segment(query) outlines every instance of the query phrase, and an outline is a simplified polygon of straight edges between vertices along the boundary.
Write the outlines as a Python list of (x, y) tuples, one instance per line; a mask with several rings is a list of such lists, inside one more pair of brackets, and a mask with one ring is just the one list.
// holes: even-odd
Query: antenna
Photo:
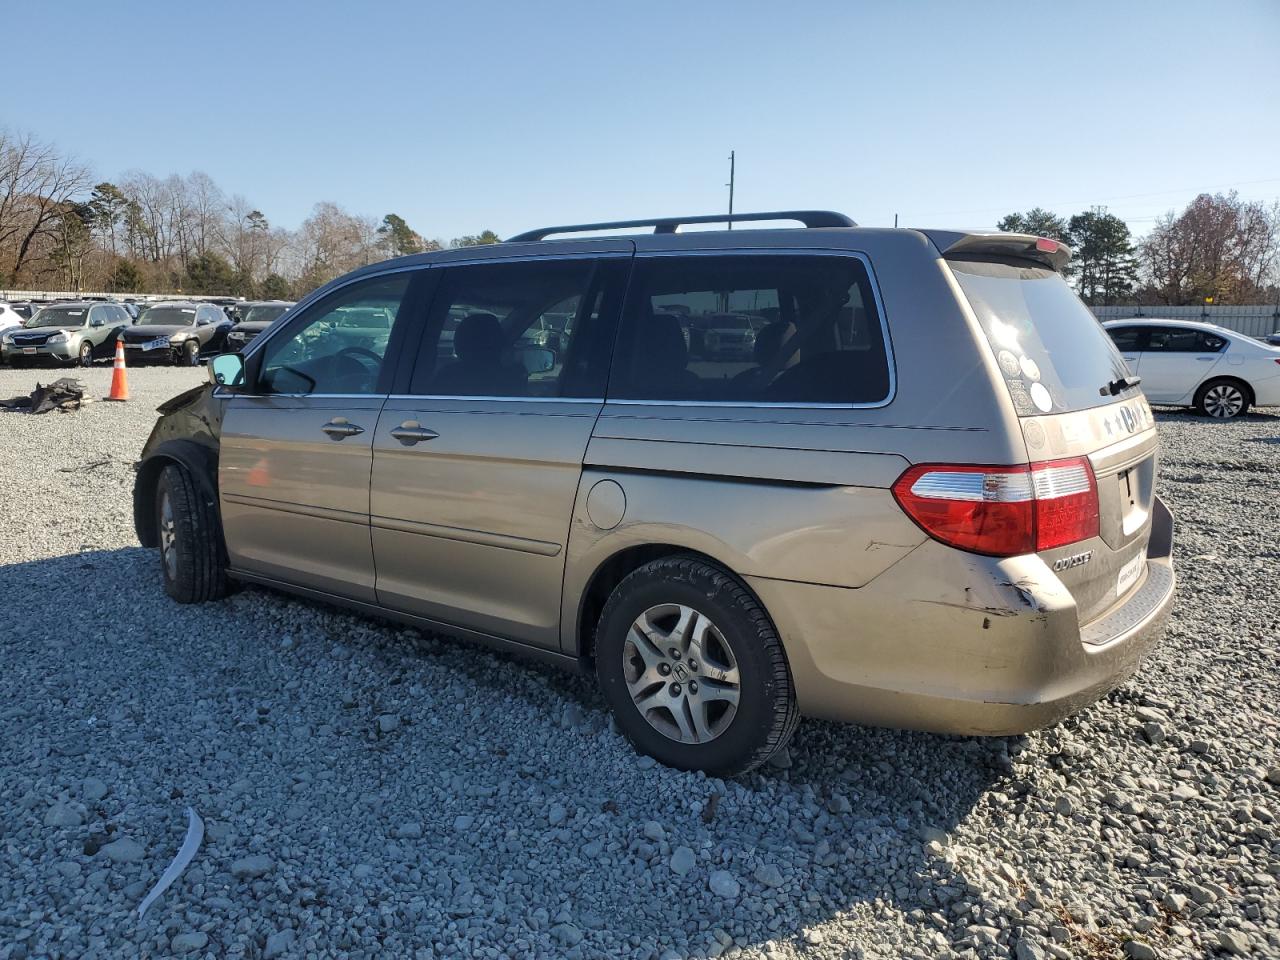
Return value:
[(733, 226), (734, 191), (735, 185), (735, 151), (731, 151), (730, 158), (730, 181), (725, 185), (729, 188), (728, 223), (728, 229), (732, 230)]

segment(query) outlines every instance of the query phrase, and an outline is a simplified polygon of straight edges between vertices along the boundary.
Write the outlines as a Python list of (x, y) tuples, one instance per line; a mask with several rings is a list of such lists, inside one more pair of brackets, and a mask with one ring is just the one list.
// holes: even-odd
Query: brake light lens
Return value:
[(924, 464), (911, 467), (893, 484), (893, 494), (906, 513), (931, 537), (959, 549), (990, 556), (1013, 556), (1047, 550), (1098, 536), (1099, 520), (1097, 485), (1091, 466), (1085, 457), (1016, 466), (996, 466)]
[(1036, 238), (1035, 246), (1037, 251), (1047, 253), (1054, 253), (1058, 251), (1060, 245), (1057, 241), (1047, 238)]

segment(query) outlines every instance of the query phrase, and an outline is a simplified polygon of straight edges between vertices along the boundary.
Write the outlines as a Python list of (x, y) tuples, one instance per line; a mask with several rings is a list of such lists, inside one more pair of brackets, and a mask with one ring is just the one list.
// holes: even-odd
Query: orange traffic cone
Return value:
[(104, 399), (112, 401), (127, 401), (129, 396), (124, 344), (122, 340), (117, 340), (112, 381), (109, 395)]

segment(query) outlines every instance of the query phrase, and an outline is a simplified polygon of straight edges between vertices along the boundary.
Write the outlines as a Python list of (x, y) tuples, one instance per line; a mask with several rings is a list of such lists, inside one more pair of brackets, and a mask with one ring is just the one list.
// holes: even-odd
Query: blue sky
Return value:
[(8, 53), (29, 56), (24, 73), (10, 73), (0, 99), (0, 126), (30, 131), (89, 162), (104, 180), (136, 167), (158, 175), (204, 170), (228, 193), (242, 193), (274, 223), (296, 228), (316, 201), (330, 200), (363, 214), (399, 213), (426, 236), (446, 238), (491, 227), (504, 236), (538, 224), (723, 211), (730, 148), (738, 152), (737, 210), (831, 207), (869, 224), (989, 226), (1004, 212), (1040, 204), (1068, 214), (1102, 203), (1142, 233), (1162, 211), (1184, 205), (1196, 192), (1237, 187), (1243, 197), (1280, 198), (1280, 4), (1273, 0), (1025, 3), (951, 2), (543, 2), (355, 3), (309, 2), (5, 3), (3, 15)]

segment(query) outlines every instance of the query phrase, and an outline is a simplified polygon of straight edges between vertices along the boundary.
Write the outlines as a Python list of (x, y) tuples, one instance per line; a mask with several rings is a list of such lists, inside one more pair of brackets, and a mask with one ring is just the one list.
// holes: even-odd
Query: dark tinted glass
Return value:
[(379, 392), (379, 380), (393, 325), (399, 314), (412, 274), (403, 272), (354, 283), (338, 290), (299, 315), (265, 346), (258, 388), (263, 393), (303, 394), (371, 394)]
[(1170, 328), (1151, 328), (1149, 332), (1149, 341), (1146, 349), (1150, 352), (1201, 352), (1204, 348), (1203, 336), (1202, 332), (1194, 329), (1168, 327)]
[(950, 267), (985, 332), (1018, 415), (1030, 416), (1091, 408), (1114, 401), (1107, 387), (1113, 381), (1130, 376), (1128, 368), (1106, 331), (1058, 273), (1051, 269), (981, 261), (949, 261)]
[(482, 397), (602, 397), (608, 357), (626, 265), (624, 261), (573, 259), (463, 265), (444, 269), (432, 304), (411, 386), (415, 395)]
[(1139, 327), (1117, 327), (1108, 328), (1107, 332), (1118, 349), (1122, 352), (1139, 351), (1143, 330)]
[(611, 399), (723, 403), (877, 403), (887, 399), (891, 382), (886, 347), (866, 269), (859, 259), (846, 256), (780, 255), (679, 256), (638, 260), (609, 389)]

